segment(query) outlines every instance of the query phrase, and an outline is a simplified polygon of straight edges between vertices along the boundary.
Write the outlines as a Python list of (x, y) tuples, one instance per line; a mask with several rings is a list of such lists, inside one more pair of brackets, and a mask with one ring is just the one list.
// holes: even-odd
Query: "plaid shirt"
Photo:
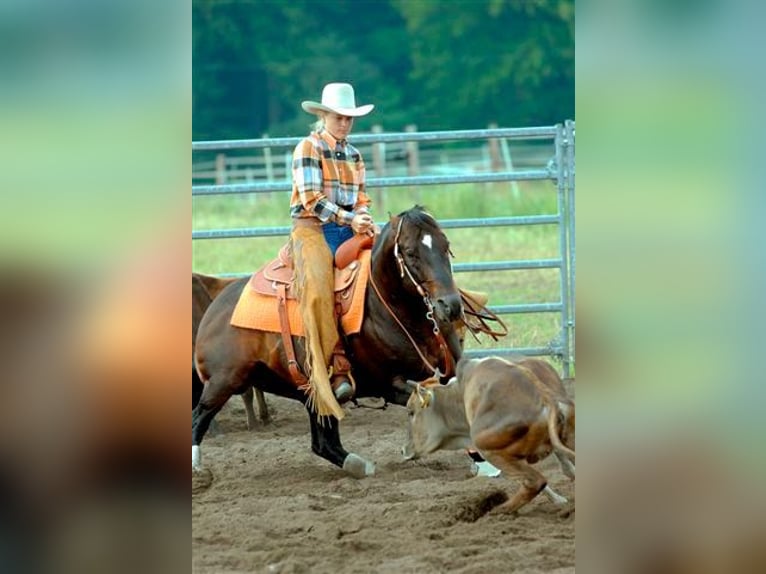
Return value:
[(333, 222), (343, 225), (350, 225), (355, 214), (369, 213), (370, 199), (365, 190), (365, 167), (360, 152), (346, 141), (337, 140), (323, 128), (318, 132), (313, 132), (299, 143), (294, 150), (292, 163), (293, 185), (290, 207), (291, 218), (317, 217), (322, 223)]

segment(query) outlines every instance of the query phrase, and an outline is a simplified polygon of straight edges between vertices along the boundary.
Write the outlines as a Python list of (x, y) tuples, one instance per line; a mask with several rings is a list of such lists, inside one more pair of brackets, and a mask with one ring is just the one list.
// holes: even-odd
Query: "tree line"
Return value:
[(420, 130), (484, 128), (492, 121), (503, 127), (547, 125), (574, 118), (574, 0), (193, 0), (193, 140), (253, 138), (267, 133), (271, 136), (305, 135), (312, 118), (300, 109), (301, 100), (320, 100), (322, 86), (332, 81), (353, 83), (358, 104), (374, 103), (377, 109), (355, 129), (366, 132), (373, 123), (382, 125), (386, 131), (401, 131), (406, 124), (416, 124)]

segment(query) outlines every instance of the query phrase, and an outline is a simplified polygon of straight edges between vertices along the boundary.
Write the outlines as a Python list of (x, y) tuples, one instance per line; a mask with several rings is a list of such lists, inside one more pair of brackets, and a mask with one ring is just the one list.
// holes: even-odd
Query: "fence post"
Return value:
[[(406, 148), (408, 167), (408, 176), (415, 176), (419, 175), (419, 160), (418, 141), (408, 141), (406, 144)], [(414, 124), (405, 125), (405, 132), (413, 133), (417, 132), (417, 126)], [(415, 188), (414, 193), (416, 201), (419, 205), (421, 202), (421, 194), (419, 188)]]
[[(272, 182), (274, 179), (274, 170), (272, 156), (271, 147), (265, 147), (263, 152), (264, 154), (265, 168), (267, 181)], [(268, 139), (268, 135), (269, 134), (265, 133), (261, 135), (263, 139)]]
[(290, 181), (292, 180), (292, 152), (284, 152), (284, 162), (285, 176), (285, 180)]
[[(385, 177), (385, 142), (377, 142), (372, 144), (372, 154), (373, 166), (376, 177)], [(385, 188), (379, 188), (376, 192), (377, 199), (375, 209), (378, 213), (385, 213)], [(378, 124), (372, 126), (371, 131), (375, 134), (380, 134), (383, 130), (382, 126)]]
[(220, 153), (216, 155), (215, 166), (215, 180), (217, 185), (225, 184), (227, 179), (226, 170), (226, 158), (224, 153)]
[(567, 176), (567, 190), (569, 225), (568, 229), (569, 269), (570, 275), (569, 288), (570, 292), (569, 297), (571, 303), (570, 310), (570, 321), (567, 326), (571, 331), (570, 345), (572, 358), (576, 357), (576, 337), (574, 336), (576, 324), (576, 317), (575, 292), (576, 279), (575, 275), (576, 259), (575, 206), (575, 122), (571, 120), (565, 120), (565, 134), (567, 142), (566, 156)]
[[(408, 176), (415, 176), (419, 175), (419, 160), (418, 141), (408, 141), (406, 145), (407, 158), (408, 162)], [(413, 133), (417, 132), (417, 126), (414, 124), (410, 124), (405, 127), (405, 132)]]
[(570, 262), (569, 251), (569, 195), (567, 181), (566, 148), (568, 144), (567, 135), (562, 124), (556, 124), (555, 146), (557, 201), (557, 208), (559, 220), (559, 246), (561, 259), (560, 276), (560, 286), (562, 307), (561, 312), (561, 341), (563, 364), (563, 378), (569, 378), (574, 357), (572, 353), (571, 340), (574, 334), (570, 308), (575, 302), (570, 300), (571, 292), (569, 283), (571, 279), (569, 267)]
[[(490, 162), (489, 171), (492, 172), (501, 172), (502, 166), (499, 148), (499, 143), (497, 138), (489, 138), (488, 145)], [(493, 122), (488, 125), (488, 129), (497, 129), (499, 124)]]
[[(500, 139), (489, 139), (490, 160), (492, 165), (492, 171), (498, 171), (501, 169), (508, 171), (514, 171), (509, 145), (505, 137)], [(517, 181), (510, 182), (513, 195), (516, 200), (519, 196), (519, 186)], [(488, 129), (496, 129), (500, 126), (495, 122), (488, 124)]]

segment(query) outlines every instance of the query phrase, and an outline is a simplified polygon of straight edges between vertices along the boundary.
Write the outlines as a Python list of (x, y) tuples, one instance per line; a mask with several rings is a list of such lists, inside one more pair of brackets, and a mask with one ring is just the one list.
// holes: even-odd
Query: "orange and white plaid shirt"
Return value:
[(350, 225), (356, 213), (369, 213), (370, 199), (365, 190), (365, 166), (359, 151), (345, 140), (337, 140), (326, 130), (322, 129), (307, 136), (294, 149), (292, 162), (293, 186), (290, 206), (291, 218), (315, 217), (324, 223), (333, 222), (343, 225)]

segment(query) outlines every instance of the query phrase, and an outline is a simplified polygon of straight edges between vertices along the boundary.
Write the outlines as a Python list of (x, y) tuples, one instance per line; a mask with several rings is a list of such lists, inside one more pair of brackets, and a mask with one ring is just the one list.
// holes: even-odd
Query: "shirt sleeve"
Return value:
[(358, 190), (357, 195), (357, 200), (354, 206), (354, 213), (360, 213), (369, 214), (370, 212), (371, 199), (367, 193), (365, 180), (366, 176), (366, 168), (363, 160), (360, 155), (360, 158), (356, 165), (357, 173)]
[(293, 182), (297, 190), (300, 201), (306, 211), (313, 214), (323, 222), (334, 220), (338, 217), (339, 207), (327, 198), (323, 190), (323, 177), (321, 163), (321, 148), (315, 144), (310, 138), (306, 138), (296, 146), (293, 155), (292, 171), (293, 175)]

